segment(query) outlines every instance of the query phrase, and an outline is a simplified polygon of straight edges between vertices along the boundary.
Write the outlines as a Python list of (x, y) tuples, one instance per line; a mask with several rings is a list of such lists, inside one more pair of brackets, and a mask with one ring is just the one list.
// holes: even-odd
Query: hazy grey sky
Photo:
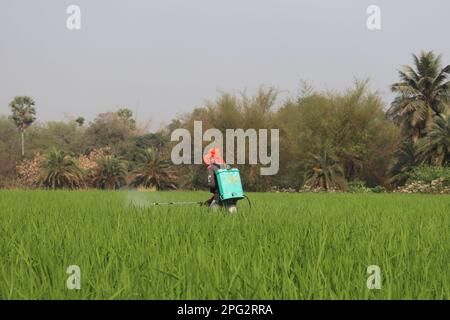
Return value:
[[(318, 89), (342, 90), (352, 84), (354, 77), (371, 77), (371, 87), (383, 93), (387, 103), (390, 99), (389, 84), (397, 80), (396, 68), (411, 61), (410, 55), (426, 48), (442, 54), (445, 62), (450, 63), (450, 18), (450, 0), (413, 1), (409, 0), (309, 0), (113, 0), (27, 0), (1, 0), (0, 15), (0, 114), (9, 114), (8, 102), (16, 95), (31, 95), (36, 101), (39, 120), (57, 120), (66, 117), (83, 116), (91, 121), (97, 113), (113, 110), (119, 106), (127, 106), (137, 111), (140, 118), (151, 119), (154, 127), (178, 114), (202, 105), (206, 99), (214, 99), (220, 90), (238, 92), (244, 90), (251, 94), (261, 85), (272, 85), (283, 91), (295, 94), (298, 90), (301, 79), (308, 80)], [(371, 3), (381, 8), (382, 30), (372, 32), (366, 28), (367, 8)], [(67, 7), (73, 3), (81, 7), (81, 30), (69, 31), (66, 27)]]

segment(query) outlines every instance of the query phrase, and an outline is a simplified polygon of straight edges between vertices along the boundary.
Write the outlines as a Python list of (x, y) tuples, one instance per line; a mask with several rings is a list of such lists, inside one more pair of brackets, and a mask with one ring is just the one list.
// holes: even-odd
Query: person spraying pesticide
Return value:
[(244, 195), (239, 169), (228, 166), (220, 155), (220, 151), (216, 148), (212, 148), (204, 155), (203, 160), (207, 167), (208, 175), (208, 185), (212, 194), (211, 198), (206, 201), (194, 202), (189, 201), (179, 202), (158, 202), (150, 203), (151, 206), (191, 205), (199, 204), (208, 207), (211, 209), (226, 209), (228, 212), (233, 213), (237, 212), (237, 202), (242, 199), (246, 198), (251, 209), (251, 203), (248, 197)]
[(216, 148), (212, 148), (204, 155), (203, 159), (208, 171), (208, 185), (213, 196), (203, 203), (212, 209), (223, 208), (231, 213), (235, 213), (237, 210), (237, 202), (245, 197), (242, 186), (239, 169), (235, 168), (231, 168), (228, 166), (220, 155), (220, 151)]

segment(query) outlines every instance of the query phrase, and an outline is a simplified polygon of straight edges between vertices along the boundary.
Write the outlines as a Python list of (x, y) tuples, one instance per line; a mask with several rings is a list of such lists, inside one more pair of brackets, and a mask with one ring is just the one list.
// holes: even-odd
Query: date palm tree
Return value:
[(412, 139), (415, 142), (426, 135), (426, 127), (429, 122), (442, 113), (448, 108), (450, 87), (450, 83), (448, 79), (450, 72), (450, 64), (442, 68), (441, 56), (437, 56), (431, 51), (429, 52), (422, 52), (419, 56), (413, 55), (414, 67), (408, 66), (404, 66), (403, 70), (398, 72), (401, 81), (392, 85), (391, 90), (398, 95), (392, 103), (388, 111), (388, 115), (398, 123), (402, 125), (405, 131)]
[(148, 148), (144, 150), (140, 156), (140, 163), (134, 172), (131, 185), (135, 186), (154, 187), (159, 190), (167, 188), (174, 189), (177, 188), (173, 182), (175, 175), (170, 169), (169, 161), (162, 159), (158, 151), (152, 148)]
[(92, 177), (92, 182), (93, 186), (98, 188), (105, 189), (117, 189), (121, 187), (126, 185), (127, 181), (128, 165), (127, 161), (117, 157), (110, 155), (106, 155), (97, 160), (97, 167), (93, 170)]
[(17, 96), (11, 101), (9, 105), (13, 114), (10, 117), (13, 121), (19, 132), (21, 137), (21, 152), (23, 158), (25, 151), (24, 132), (36, 119), (35, 114), (36, 116), (35, 104), (34, 100), (30, 97), (26, 96)]
[(397, 151), (394, 155), (395, 160), (389, 170), (389, 177), (388, 183), (395, 185), (403, 185), (408, 180), (409, 176), (412, 171), (419, 163), (419, 162), (416, 156), (417, 154), (417, 145), (410, 141), (405, 141)]
[(71, 189), (80, 187), (84, 184), (82, 171), (78, 166), (74, 159), (62, 151), (53, 148), (49, 153), (46, 154), (41, 165), (41, 179), (40, 181), (43, 186), (53, 189), (69, 188)]
[(450, 163), (450, 112), (447, 112), (436, 117), (435, 121), (430, 125), (427, 136), (419, 141), (418, 146), (417, 154), (422, 163), (428, 163), (440, 166), (444, 166)]
[(347, 185), (343, 168), (334, 157), (330, 156), (330, 154), (324, 151), (322, 155), (312, 155), (311, 163), (310, 167), (310, 171), (306, 173), (305, 185), (309, 186), (312, 188), (319, 188), (327, 191), (331, 189), (346, 189)]

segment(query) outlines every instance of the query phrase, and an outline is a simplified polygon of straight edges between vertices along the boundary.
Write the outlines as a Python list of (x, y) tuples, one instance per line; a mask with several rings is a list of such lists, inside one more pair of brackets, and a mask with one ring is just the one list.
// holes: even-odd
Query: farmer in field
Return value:
[(223, 159), (220, 155), (220, 150), (217, 148), (212, 148), (204, 155), (203, 159), (208, 171), (208, 185), (213, 196), (205, 202), (205, 205), (212, 207), (216, 207), (220, 205), (220, 196), (215, 174), (215, 171), (219, 169), (225, 168), (225, 163)]

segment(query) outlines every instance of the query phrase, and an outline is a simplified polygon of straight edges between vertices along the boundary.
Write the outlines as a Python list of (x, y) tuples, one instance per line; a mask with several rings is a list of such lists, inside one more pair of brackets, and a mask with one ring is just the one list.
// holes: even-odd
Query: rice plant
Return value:
[[(232, 215), (195, 206), (151, 206), (152, 201), (181, 201), (206, 199), (207, 194), (199, 192), (40, 191), (0, 191), (0, 299), (450, 299), (450, 215), (450, 196), (378, 194), (289, 194), (259, 193), (249, 194), (253, 208), (241, 201), (238, 213)], [(381, 273), (381, 289), (370, 290), (367, 285), (367, 268), (372, 265), (379, 266)], [(69, 290), (67, 268), (74, 265), (81, 269), (80, 290)]]

